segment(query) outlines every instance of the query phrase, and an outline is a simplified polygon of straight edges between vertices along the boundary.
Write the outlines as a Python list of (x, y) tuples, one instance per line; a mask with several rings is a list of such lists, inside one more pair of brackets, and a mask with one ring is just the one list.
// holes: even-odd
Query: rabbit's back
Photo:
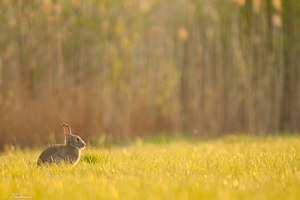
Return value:
[(57, 145), (53, 145), (44, 150), (41, 154), (38, 159), (38, 165), (40, 165), (44, 163), (48, 163), (49, 164), (54, 163), (58, 163), (65, 159), (66, 154), (65, 145), (59, 144)]
[(79, 149), (76, 148), (71, 146), (59, 144), (58, 145), (54, 145), (49, 147), (42, 152), (38, 159), (38, 165), (44, 164), (45, 163), (50, 164), (55, 163), (57, 164), (63, 161), (72, 164), (76, 164), (78, 161), (80, 157), (80, 153)]

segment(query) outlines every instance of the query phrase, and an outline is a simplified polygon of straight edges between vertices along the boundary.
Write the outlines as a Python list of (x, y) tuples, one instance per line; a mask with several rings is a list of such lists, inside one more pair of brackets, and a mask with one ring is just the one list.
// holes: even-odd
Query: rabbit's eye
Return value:
[(79, 142), (80, 141), (79, 138), (76, 138), (76, 141)]

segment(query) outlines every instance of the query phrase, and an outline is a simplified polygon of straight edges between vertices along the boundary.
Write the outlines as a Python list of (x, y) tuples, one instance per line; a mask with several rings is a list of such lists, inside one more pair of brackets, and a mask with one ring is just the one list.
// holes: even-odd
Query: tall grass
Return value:
[(39, 151), (16, 151), (8, 150), (0, 156), (0, 197), (11, 197), (16, 194), (25, 196), (29, 196), (33, 199), (190, 199), (292, 199), (300, 199), (300, 142), (299, 137), (282, 137), (256, 138), (242, 136), (244, 137), (226, 137), (222, 139), (201, 141), (177, 140), (162, 144), (150, 143), (140, 140), (133, 145), (108, 149), (88, 149), (83, 152), (81, 161), (74, 167), (63, 165), (37, 168), (36, 161)]

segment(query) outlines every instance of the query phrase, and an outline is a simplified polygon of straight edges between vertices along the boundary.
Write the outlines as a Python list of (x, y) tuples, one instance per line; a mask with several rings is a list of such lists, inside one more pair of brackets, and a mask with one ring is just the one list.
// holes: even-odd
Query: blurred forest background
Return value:
[(63, 137), (60, 128), (62, 122), (70, 123), (74, 131), (90, 142), (97, 138), (112, 138), (116, 140), (161, 133), (172, 134), (180, 133), (190, 135), (218, 135), (241, 132), (250, 134), (286, 132), (298, 132), (300, 128), (300, 0), (124, 0), (0, 0), (0, 147), (9, 143), (30, 146), (52, 143)]

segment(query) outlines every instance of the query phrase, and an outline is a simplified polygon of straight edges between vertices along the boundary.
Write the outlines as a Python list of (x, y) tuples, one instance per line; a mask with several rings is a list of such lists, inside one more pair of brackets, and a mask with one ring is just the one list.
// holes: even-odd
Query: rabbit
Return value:
[(69, 125), (64, 123), (61, 125), (65, 136), (65, 144), (59, 144), (53, 145), (44, 150), (39, 157), (37, 163), (38, 166), (41, 166), (43, 164), (57, 164), (63, 162), (65, 162), (72, 165), (76, 165), (80, 158), (81, 150), (85, 148), (86, 147), (86, 143), (78, 136), (71, 133), (71, 129)]

